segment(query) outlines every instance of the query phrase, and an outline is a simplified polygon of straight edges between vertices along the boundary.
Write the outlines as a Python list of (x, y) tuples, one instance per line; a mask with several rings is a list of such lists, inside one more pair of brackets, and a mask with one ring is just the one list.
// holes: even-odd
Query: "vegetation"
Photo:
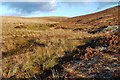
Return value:
[[(92, 21), (86, 21), (83, 17), (79, 20), (76, 22), (71, 22), (71, 19), (66, 20), (66, 19), (61, 18), (65, 21), (60, 20), (60, 22), (56, 22), (55, 20), (57, 19), (46, 22), (47, 21), (39, 23), (38, 19), (10, 18), (6, 17), (3, 19), (2, 40), (2, 69), (0, 72), (2, 74), (2, 78), (5, 79), (20, 78), (25, 79), (23, 78), (32, 79), (40, 79), (44, 80), (45, 79), (52, 79), (79, 78), (106, 78), (104, 79), (113, 78), (117, 78), (119, 77), (120, 69), (119, 62), (120, 56), (119, 51), (120, 53), (120, 43), (119, 28), (117, 23), (112, 21), (112, 25), (105, 24), (102, 22), (109, 21), (110, 21), (112, 16), (109, 17), (103, 16), (99, 18), (94, 17), (94, 18), (89, 19)], [(96, 26), (92, 24), (95, 20), (99, 20), (98, 25)], [(73, 21), (75, 19), (73, 18), (72, 18)]]

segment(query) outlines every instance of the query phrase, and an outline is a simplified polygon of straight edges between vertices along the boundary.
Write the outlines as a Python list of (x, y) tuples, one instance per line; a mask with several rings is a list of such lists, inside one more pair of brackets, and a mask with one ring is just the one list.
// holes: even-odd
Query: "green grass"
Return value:
[(33, 24), (29, 24), (27, 27), (28, 30), (45, 30), (50, 28), (44, 24), (37, 24), (39, 25)]

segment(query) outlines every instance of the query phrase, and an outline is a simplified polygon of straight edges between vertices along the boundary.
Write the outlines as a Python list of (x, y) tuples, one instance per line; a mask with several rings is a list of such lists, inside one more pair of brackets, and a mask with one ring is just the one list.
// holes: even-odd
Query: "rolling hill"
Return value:
[(119, 66), (120, 60), (120, 35), (119, 18), (118, 14), (119, 10), (119, 6), (116, 6), (96, 13), (81, 16), (71, 17), (73, 18), (63, 17), (34, 17), (30, 18), (22, 17), (3, 16), (2, 19), (2, 50), (1, 48), (2, 56), (2, 61), (1, 59), (2, 65), (0, 65), (0, 74), (2, 74), (2, 78), (6, 80), (7, 79), (12, 79), (16, 80), (17, 79), (40, 80), (65, 80), (73, 80), (77, 78), (78, 79), (90, 79), (88, 78), (97, 79), (97, 78), (104, 79), (112, 79), (119, 78), (120, 76), (120, 64)]
[(119, 15), (118, 15), (120, 11), (119, 10), (120, 6), (116, 6), (111, 8), (95, 13), (86, 15), (73, 17), (66, 20), (68, 22), (74, 22), (78, 24), (80, 23), (81, 24), (85, 24), (97, 26), (101, 26), (114, 25), (118, 25), (118, 21)]

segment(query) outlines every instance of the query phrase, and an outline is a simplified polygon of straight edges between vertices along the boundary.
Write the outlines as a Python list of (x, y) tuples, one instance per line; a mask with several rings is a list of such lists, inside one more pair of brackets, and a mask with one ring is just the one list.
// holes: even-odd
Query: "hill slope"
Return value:
[(111, 8), (95, 13), (86, 15), (73, 17), (66, 20), (68, 22), (72, 22), (85, 24), (97, 26), (113, 25), (118, 25), (118, 16), (119, 8), (120, 6), (116, 6)]
[(56, 17), (58, 16), (54, 17), (29, 17), (31, 18), (27, 17), (20, 17), (6, 16), (2, 16), (2, 19), (4, 23), (47, 23), (60, 22), (67, 19), (67, 17)]
[(22, 79), (37, 80), (50, 80), (57, 79), (64, 80), (69, 79), (73, 80), (76, 78), (80, 79), (83, 78), (87, 79), (92, 78), (108, 79), (112, 78), (112, 79), (120, 77), (120, 38), (119, 30), (120, 30), (118, 22), (118, 7), (114, 7), (97, 13), (81, 16), (79, 16), (67, 19), (66, 17), (41, 17), (43, 18), (38, 17), (34, 18), (8, 17), (3, 17), (2, 26), (2, 50), (1, 48), (2, 56), (2, 65), (0, 65), (0, 74), (2, 74), (2, 78), (6, 80), (7, 79), (15, 79), (15, 80), (20, 78)]

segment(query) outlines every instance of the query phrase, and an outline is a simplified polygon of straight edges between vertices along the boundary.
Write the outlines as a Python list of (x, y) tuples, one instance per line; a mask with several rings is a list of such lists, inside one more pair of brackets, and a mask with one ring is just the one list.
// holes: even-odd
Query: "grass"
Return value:
[(27, 27), (28, 30), (44, 30), (49, 29), (48, 25), (47, 27), (46, 24), (29, 24)]
[[(17, 25), (13, 25), (12, 23), (10, 24), (5, 24), (3, 28), (3, 44), (2, 48), (3, 56), (3, 77), (6, 78), (10, 78), (13, 76), (15, 76), (17, 78), (29, 78), (32, 76), (34, 76), (34, 74), (41, 73), (46, 69), (49, 69), (58, 63), (55, 61), (60, 57), (64, 56), (65, 55), (65, 51), (71, 51), (75, 49), (77, 45), (82, 45), (89, 41), (90, 38), (94, 38), (104, 36), (109, 34), (105, 33), (102, 33), (90, 34), (84, 31), (71, 31), (75, 28), (66, 30), (62, 29), (49, 29), (58, 25), (56, 24), (52, 24), (54, 25), (49, 24), (25, 24), (25, 26), (27, 25), (27, 27), (22, 29), (19, 29), (13, 28)], [(42, 66), (44, 68), (41, 68), (41, 64)], [(44, 43), (44, 47), (43, 45)]]
[[(98, 78), (103, 77), (115, 77), (113, 76), (118, 77), (120, 76), (119, 60), (120, 44), (119, 32), (116, 32), (118, 28), (118, 26), (113, 26), (114, 25), (118, 25), (117, 21), (118, 17), (115, 13), (119, 10), (113, 8), (113, 9), (105, 11), (105, 15), (102, 15), (104, 11), (97, 14), (94, 14), (90, 16), (78, 17), (69, 18), (69, 20), (66, 20), (67, 18), (58, 17), (48, 18), (31, 18), (9, 17), (3, 17), (2, 36), (2, 52), (3, 56), (1, 62), (2, 60), (2, 67), (0, 64), (0, 74), (2, 74), (2, 78), (12, 79), (13, 78), (25, 78), (40, 77), (40, 75), (45, 76), (45, 78), (51, 78), (60, 79), (58, 78), (62, 76), (65, 78), (82, 78), (80, 77), (87, 78), (93, 77), (98, 74)], [(106, 26), (108, 26), (107, 28), (102, 28)], [(113, 13), (112, 10), (116, 10)], [(100, 18), (95, 16), (101, 16)], [(90, 31), (94, 31), (91, 34)], [(65, 20), (65, 22), (60, 21)]]

